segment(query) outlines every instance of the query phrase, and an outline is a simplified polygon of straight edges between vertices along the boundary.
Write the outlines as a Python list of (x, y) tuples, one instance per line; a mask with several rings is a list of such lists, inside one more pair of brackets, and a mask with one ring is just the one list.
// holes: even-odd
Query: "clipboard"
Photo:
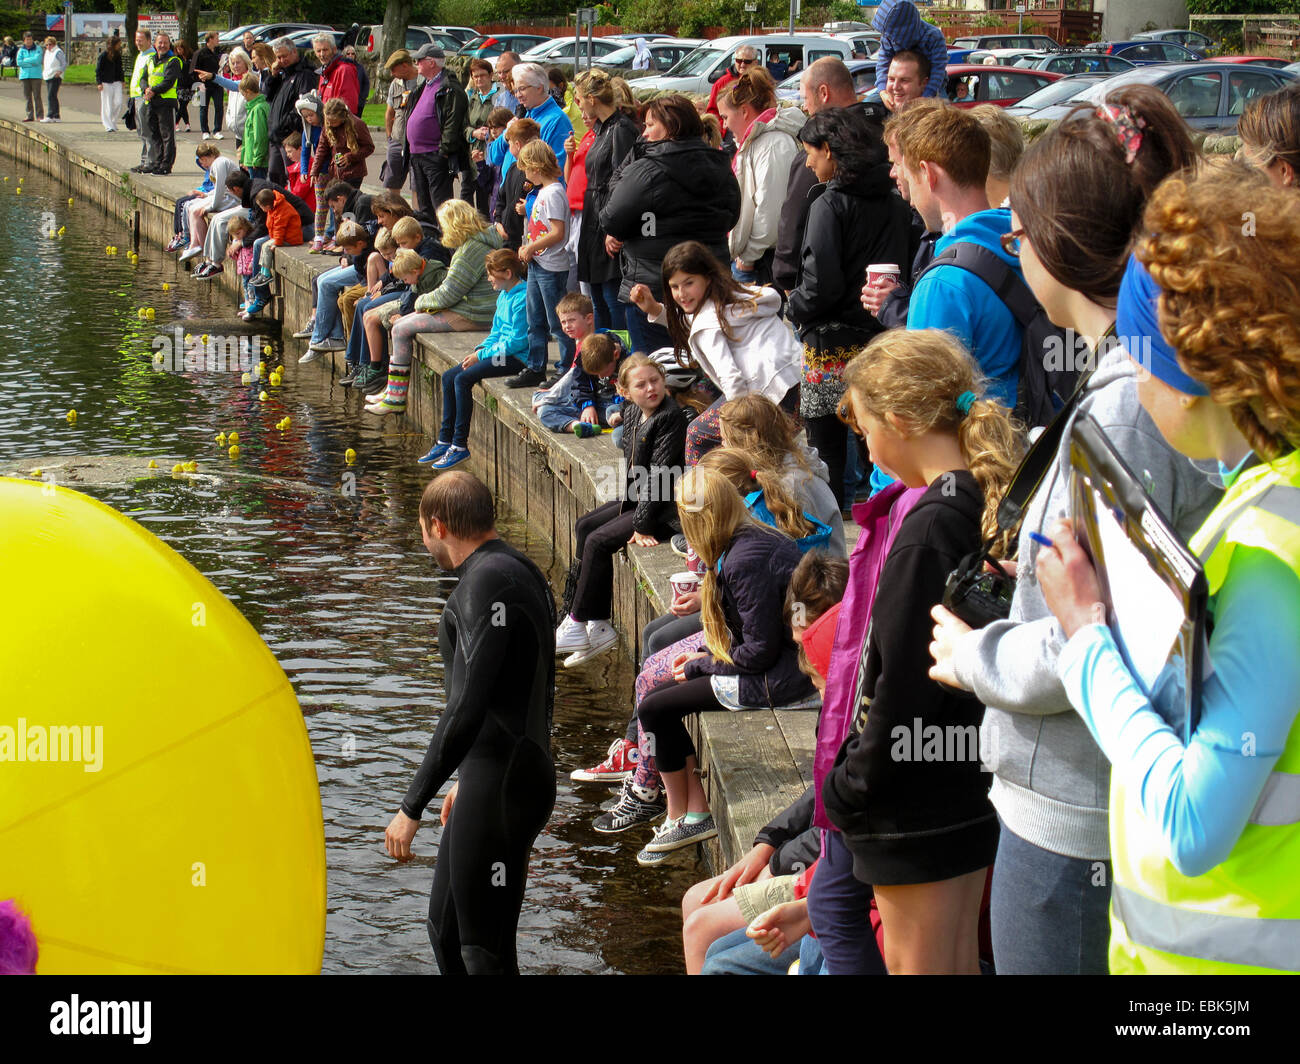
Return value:
[(1136, 476), (1117, 453), (1096, 421), (1086, 414), (1075, 419), (1070, 438), (1071, 479), (1070, 484), (1071, 513), (1079, 541), (1094, 562), (1106, 606), (1108, 623), (1129, 669), (1156, 710), (1187, 744), (1199, 721), (1202, 687), (1209, 668), (1206, 644), (1208, 625), (1208, 584), (1200, 561), (1170, 526)]

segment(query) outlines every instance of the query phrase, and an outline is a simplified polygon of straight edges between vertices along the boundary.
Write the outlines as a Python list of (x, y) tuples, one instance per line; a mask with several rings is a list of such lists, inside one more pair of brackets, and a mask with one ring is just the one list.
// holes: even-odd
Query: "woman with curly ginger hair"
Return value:
[(1205, 567), (1213, 620), (1199, 720), (1184, 745), (1180, 668), (1156, 680), (1152, 696), (1133, 678), (1110, 633), (1095, 571), (1064, 521), (1036, 561), (1044, 596), (1068, 638), (1058, 670), (1073, 704), (1111, 762), (1112, 924), (1109, 967), (1112, 973), (1262, 973), (1300, 970), (1300, 729), (1294, 727), (1300, 703), (1300, 534), (1300, 424), (1300, 222), (1291, 191), (1274, 187), (1260, 172), (1233, 163), (1167, 179), (1153, 195), (1118, 301), (1119, 335), (1142, 334), (1151, 318), (1159, 322), (1149, 351), (1143, 350), (1138, 396), (1169, 443), (1193, 460), (1216, 460), (1227, 493), (1189, 543)]

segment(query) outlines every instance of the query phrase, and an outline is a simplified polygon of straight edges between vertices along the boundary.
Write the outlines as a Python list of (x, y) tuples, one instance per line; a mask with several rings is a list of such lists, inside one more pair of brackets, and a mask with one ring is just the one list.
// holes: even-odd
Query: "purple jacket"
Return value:
[(837, 831), (827, 816), (822, 802), (822, 786), (847, 735), (853, 716), (852, 697), (862, 644), (869, 626), (871, 611), (883, 565), (904, 518), (924, 493), (926, 488), (907, 489), (896, 480), (868, 500), (853, 507), (853, 519), (863, 530), (849, 558), (849, 578), (838, 618), (818, 728), (818, 738), (814, 761), (815, 827)]

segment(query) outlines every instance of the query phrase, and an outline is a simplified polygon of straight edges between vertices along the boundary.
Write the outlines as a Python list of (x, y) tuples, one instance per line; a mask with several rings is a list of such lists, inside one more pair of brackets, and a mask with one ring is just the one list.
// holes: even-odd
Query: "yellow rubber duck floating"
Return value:
[(188, 473), (196, 473), (198, 469), (198, 463), (195, 461), (191, 461), (183, 464), (184, 471)]
[(69, 424), (75, 424), (78, 416), (76, 409), (69, 409), (66, 415), (66, 419)]
[(231, 460), (238, 460), (240, 456), (240, 449), (237, 444), (230, 446), (228, 453)]
[(265, 402), (269, 397), (268, 393), (264, 390), (259, 393), (259, 401)]
[(224, 446), (226, 443), (226, 435), (224, 432), (220, 432), (215, 438), (215, 442), (220, 446)]
[(181, 475), (184, 471), (184, 466), (180, 463), (176, 463), (173, 467), (171, 472), (173, 476)]
[(345, 452), (344, 457), (347, 464), (350, 465), (354, 464), (357, 458), (357, 454), (354, 449), (348, 448)]
[(150, 469), (158, 469), (158, 464), (156, 460), (150, 460), (148, 467)]
[(231, 444), (236, 446), (239, 442), (239, 436), (238, 432), (233, 430), (227, 434), (227, 441)]

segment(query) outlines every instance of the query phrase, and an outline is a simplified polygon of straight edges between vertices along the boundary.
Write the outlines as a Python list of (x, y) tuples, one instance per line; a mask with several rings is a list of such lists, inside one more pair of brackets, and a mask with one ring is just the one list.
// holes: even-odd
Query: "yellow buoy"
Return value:
[(240, 456), (240, 448), (236, 445), (231, 445), (228, 451), (229, 457), (233, 460), (237, 460)]
[(78, 415), (76, 409), (71, 409), (67, 411), (66, 418), (69, 424), (73, 424), (76, 422)]
[[(40, 940), (39, 974), (306, 974), (320, 971), (325, 929), (325, 848), (315, 764), (301, 709), (284, 673), (260, 637), (230, 601), (186, 560), (139, 524), (86, 495), (41, 483), (0, 478), (0, 579), (8, 608), (0, 612), (0, 675), (6, 676), (5, 711), (0, 717), (0, 883), (29, 916)], [(76, 646), (61, 656), (57, 670), (31, 668), (32, 646)], [(198, 804), (163, 799), (183, 792), (220, 796)], [(247, 826), (275, 823), (274, 846)], [(115, 623), (129, 605), (132, 625)]]

